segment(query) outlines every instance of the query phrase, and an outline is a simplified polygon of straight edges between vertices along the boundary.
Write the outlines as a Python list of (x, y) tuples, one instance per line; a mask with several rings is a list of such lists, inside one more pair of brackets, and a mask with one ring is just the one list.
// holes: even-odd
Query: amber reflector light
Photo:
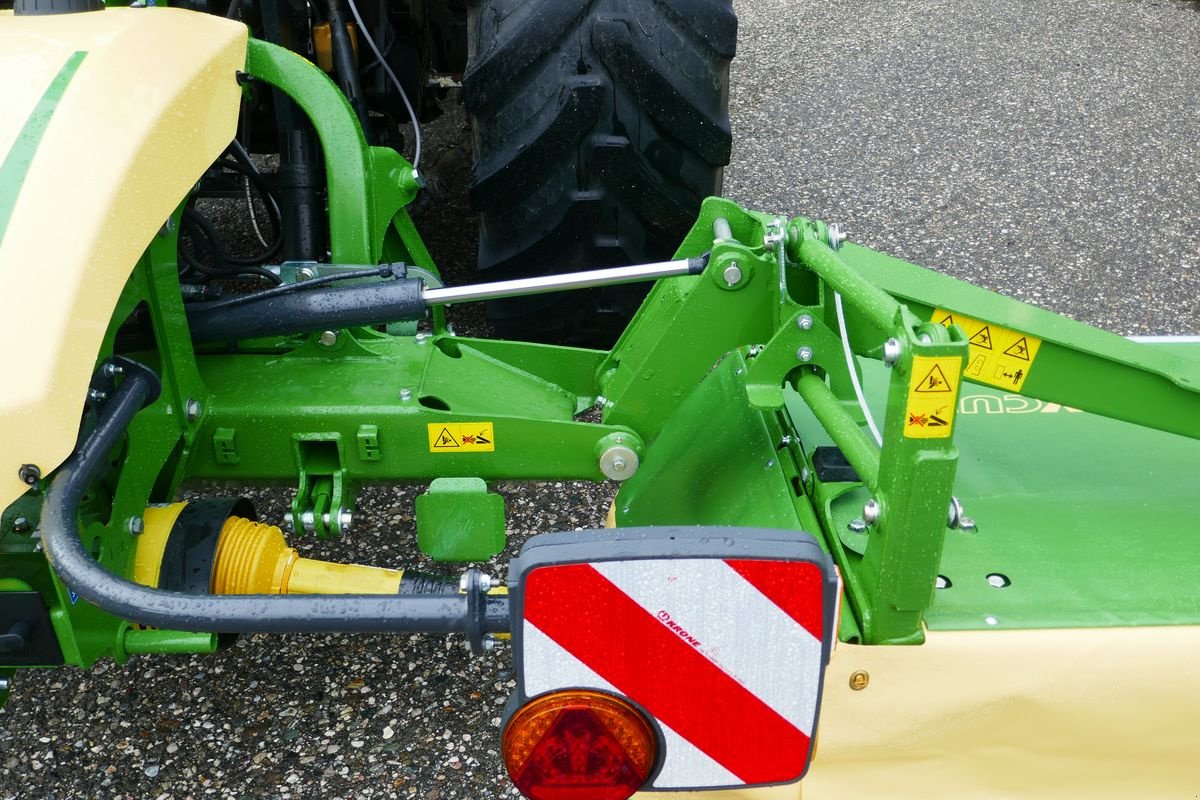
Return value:
[(584, 690), (566, 690), (538, 697), (520, 708), (509, 721), (502, 738), (502, 751), (507, 770), (518, 789), (531, 800), (625, 800), (641, 788), (648, 778), (655, 761), (657, 746), (652, 728), (640, 711), (626, 701), (604, 693)]

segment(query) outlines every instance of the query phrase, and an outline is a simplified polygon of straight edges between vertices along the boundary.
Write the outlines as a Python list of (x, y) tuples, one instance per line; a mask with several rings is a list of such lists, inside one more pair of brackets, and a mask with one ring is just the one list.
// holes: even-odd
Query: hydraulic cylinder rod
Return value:
[(540, 277), (518, 279), (457, 287), (426, 289), (423, 294), (425, 305), (431, 306), (533, 295), (568, 290), (600, 287), (701, 273), (707, 264), (708, 255), (693, 258)]
[(693, 258), (548, 276), (446, 288), (426, 288), (419, 279), (405, 278), (347, 286), (305, 288), (303, 283), (265, 291), (262, 297), (247, 295), (228, 301), (188, 305), (188, 317), (194, 342), (227, 341), (423, 319), (430, 307), (451, 304), (622, 284), (703, 273), (709, 259), (708, 253)]

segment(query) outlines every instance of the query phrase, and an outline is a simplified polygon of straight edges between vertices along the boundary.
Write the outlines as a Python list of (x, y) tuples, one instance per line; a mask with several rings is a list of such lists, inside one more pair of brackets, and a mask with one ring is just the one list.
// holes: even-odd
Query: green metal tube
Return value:
[(217, 644), (217, 634), (207, 633), (192, 633), (164, 630), (128, 629), (125, 633), (123, 643), (124, 650), (128, 655), (207, 653), (215, 651)]
[(802, 264), (816, 274), (865, 316), (869, 322), (885, 332), (892, 332), (897, 323), (901, 305), (896, 300), (845, 263), (838, 255), (827, 246), (810, 237), (804, 237), (796, 251), (796, 255)]
[(369, 228), (373, 219), (370, 153), (357, 117), (345, 95), (325, 74), (303, 58), (285, 48), (250, 38), (247, 53), (247, 70), (252, 76), (286, 92), (308, 116), (318, 135), (324, 152), (328, 187), (329, 223), (333, 262), (359, 264), (375, 263), (372, 242), (375, 233)]
[(820, 376), (810, 372), (801, 375), (796, 382), (796, 389), (817, 419), (826, 429), (868, 488), (874, 491), (878, 489), (880, 458), (877, 446), (845, 409), (842, 403)]

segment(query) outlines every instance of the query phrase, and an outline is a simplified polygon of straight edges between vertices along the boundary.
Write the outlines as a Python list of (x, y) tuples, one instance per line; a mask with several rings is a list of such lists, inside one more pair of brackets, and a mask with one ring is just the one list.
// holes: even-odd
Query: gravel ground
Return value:
[[(904, 3), (738, 0), (741, 24), (731, 92), (736, 152), (726, 175), (726, 195), (758, 209), (841, 221), (856, 241), (1121, 333), (1200, 333), (1200, 4), (1193, 2), (926, 0)], [(513, 684), (506, 655), (471, 659), (459, 639), (253, 636), (215, 657), (135, 659), (123, 668), (105, 663), (87, 673), (69, 669), (19, 674), (12, 701), (0, 713), (0, 798), (495, 798), (514, 794), (497, 756), (499, 711)], [(612, 491), (605, 485), (554, 483), (500, 486), (510, 508), (510, 556), (529, 533), (599, 525)], [(414, 488), (373, 488), (362, 495), (357, 530), (328, 553), (340, 559), (385, 565), (412, 563)], [(423, 211), (418, 221), (439, 263), (453, 278), (466, 279), (475, 246), (462, 197), (450, 186), (442, 202)], [(430, 135), (447, 148), (461, 137), (462, 114), (453, 106)], [(283, 515), (279, 492), (255, 492), (255, 501), (267, 518)], [(478, 315), (454, 319), (461, 332), (482, 329)]]

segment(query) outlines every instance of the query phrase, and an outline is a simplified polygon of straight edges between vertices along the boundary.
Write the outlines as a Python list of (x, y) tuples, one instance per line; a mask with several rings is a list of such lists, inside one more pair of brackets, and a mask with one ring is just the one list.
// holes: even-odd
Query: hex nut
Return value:
[(625, 445), (615, 445), (606, 449), (599, 458), (599, 466), (602, 473), (611, 480), (623, 481), (633, 476), (637, 471), (640, 464), (640, 460), (635, 450)]

